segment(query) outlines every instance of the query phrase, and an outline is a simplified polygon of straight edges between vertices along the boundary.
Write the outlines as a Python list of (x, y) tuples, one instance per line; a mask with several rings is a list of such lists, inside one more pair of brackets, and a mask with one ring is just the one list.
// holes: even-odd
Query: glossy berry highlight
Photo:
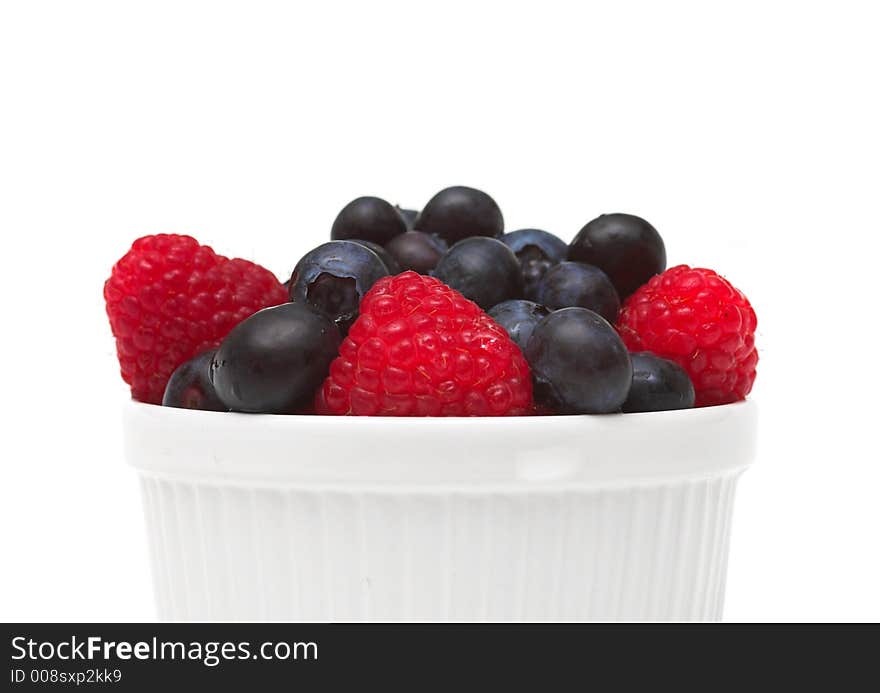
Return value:
[(586, 224), (571, 242), (567, 259), (596, 266), (608, 275), (622, 300), (626, 298), (655, 275), (663, 271), (666, 266), (666, 254), (664, 242), (655, 228), (644, 219), (631, 214), (616, 213), (602, 215)]
[(328, 372), (329, 365), (336, 354), (341, 338), (337, 327), (326, 315), (305, 303), (288, 303), (257, 312), (233, 329), (214, 354), (211, 367), (211, 378), (217, 395), (227, 408), (235, 411), (255, 413), (292, 413), (299, 410), (311, 400), (316, 389)]
[(504, 223), (501, 211), (496, 202), (487, 194), (480, 190), (464, 186), (453, 186), (438, 192), (425, 206), (416, 219), (414, 229), (438, 235), (450, 244), (474, 236), (498, 237), (503, 233)]
[(331, 240), (342, 240), (361, 239), (384, 245), (396, 236), (407, 231), (407, 225), (403, 218), (391, 204), (380, 198), (367, 196), (358, 198), (348, 203), (339, 213), (332, 226), (331, 233)]

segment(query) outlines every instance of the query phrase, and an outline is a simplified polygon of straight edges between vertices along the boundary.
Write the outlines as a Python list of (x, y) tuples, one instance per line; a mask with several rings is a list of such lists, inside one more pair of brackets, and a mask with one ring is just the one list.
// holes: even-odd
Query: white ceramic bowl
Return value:
[(235, 620), (468, 620), (716, 619), (721, 618), (732, 509), (737, 478), (755, 456), (756, 405), (745, 402), (720, 407), (646, 414), (496, 418), (377, 418), (253, 415), (190, 411), (133, 403), (125, 408), (126, 457), (141, 475), (159, 614), (162, 619)]

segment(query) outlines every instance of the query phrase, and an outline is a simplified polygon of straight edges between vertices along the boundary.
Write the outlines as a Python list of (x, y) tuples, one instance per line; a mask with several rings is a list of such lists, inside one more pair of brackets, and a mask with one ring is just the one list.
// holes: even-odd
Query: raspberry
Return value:
[(755, 379), (758, 356), (754, 341), (757, 318), (747, 298), (725, 279), (711, 270), (679, 265), (654, 277), (626, 300), (616, 327), (630, 351), (648, 351), (678, 363), (686, 370), (694, 385), (696, 396), (696, 406), (708, 406), (728, 403), (744, 399), (751, 389)]
[(288, 294), (272, 272), (246, 260), (224, 258), (189, 236), (160, 234), (139, 238), (114, 266), (110, 277), (103, 286), (106, 309), (116, 343), (123, 380), (131, 386), (132, 398), (154, 404), (161, 403), (167, 381), (176, 367), (204, 350), (215, 348), (232, 327), (259, 309), (285, 302)]
[(330, 374), (316, 394), (317, 414), (401, 416), (496, 416), (526, 414), (532, 409), (532, 385), (529, 367), (520, 349), (512, 342), (507, 333), (475, 304), (437, 279), (409, 271), (380, 279), (363, 298), (359, 316), (340, 348), (340, 354), (330, 366)]

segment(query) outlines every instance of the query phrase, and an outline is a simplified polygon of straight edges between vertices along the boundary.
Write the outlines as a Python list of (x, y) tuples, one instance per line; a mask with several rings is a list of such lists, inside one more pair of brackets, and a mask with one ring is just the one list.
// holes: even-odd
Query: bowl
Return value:
[(487, 418), (410, 418), (256, 415), (183, 410), (131, 402), (124, 409), (125, 456), (140, 475), (159, 618), (168, 620), (457, 621), (716, 620), (722, 613), (731, 522), (737, 478), (754, 459), (757, 419), (755, 403), (748, 401), (708, 408), (640, 414)]

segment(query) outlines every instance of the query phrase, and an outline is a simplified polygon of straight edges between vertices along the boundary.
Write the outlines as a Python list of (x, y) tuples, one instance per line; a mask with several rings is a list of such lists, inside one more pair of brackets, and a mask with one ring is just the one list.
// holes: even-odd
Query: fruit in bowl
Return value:
[(140, 473), (160, 616), (178, 620), (461, 620), (714, 619), (720, 617), (735, 483), (754, 455), (756, 415), (753, 402), (711, 407), (744, 399), (756, 378), (755, 314), (745, 296), (714, 271), (679, 265), (667, 270), (665, 244), (652, 224), (634, 215), (606, 214), (587, 224), (570, 244), (544, 230), (522, 229), (505, 234), (501, 209), (487, 193), (459, 186), (439, 192), (420, 211), (368, 196), (351, 201), (336, 217), (326, 242), (284, 262), (287, 282), (249, 261), (228, 259), (187, 236), (161, 234), (138, 239), (114, 267), (103, 291), (123, 377), (133, 394), (124, 416), (126, 458)]
[(585, 225), (569, 244), (543, 229), (523, 229), (505, 234), (501, 209), (486, 192), (458, 185), (437, 193), (420, 211), (394, 206), (379, 197), (360, 197), (345, 205), (333, 222), (329, 240), (304, 254), (294, 265), (289, 280), (283, 284), (269, 270), (246, 260), (226, 258), (188, 236), (161, 234), (139, 238), (113, 268), (103, 290), (123, 377), (136, 401), (182, 408), (259, 413), (383, 416), (519, 416), (533, 414), (599, 414), (664, 410), (725, 404), (746, 398), (756, 376), (755, 313), (745, 295), (715, 271), (680, 265), (666, 270), (666, 245), (654, 225), (631, 214), (604, 214)]

